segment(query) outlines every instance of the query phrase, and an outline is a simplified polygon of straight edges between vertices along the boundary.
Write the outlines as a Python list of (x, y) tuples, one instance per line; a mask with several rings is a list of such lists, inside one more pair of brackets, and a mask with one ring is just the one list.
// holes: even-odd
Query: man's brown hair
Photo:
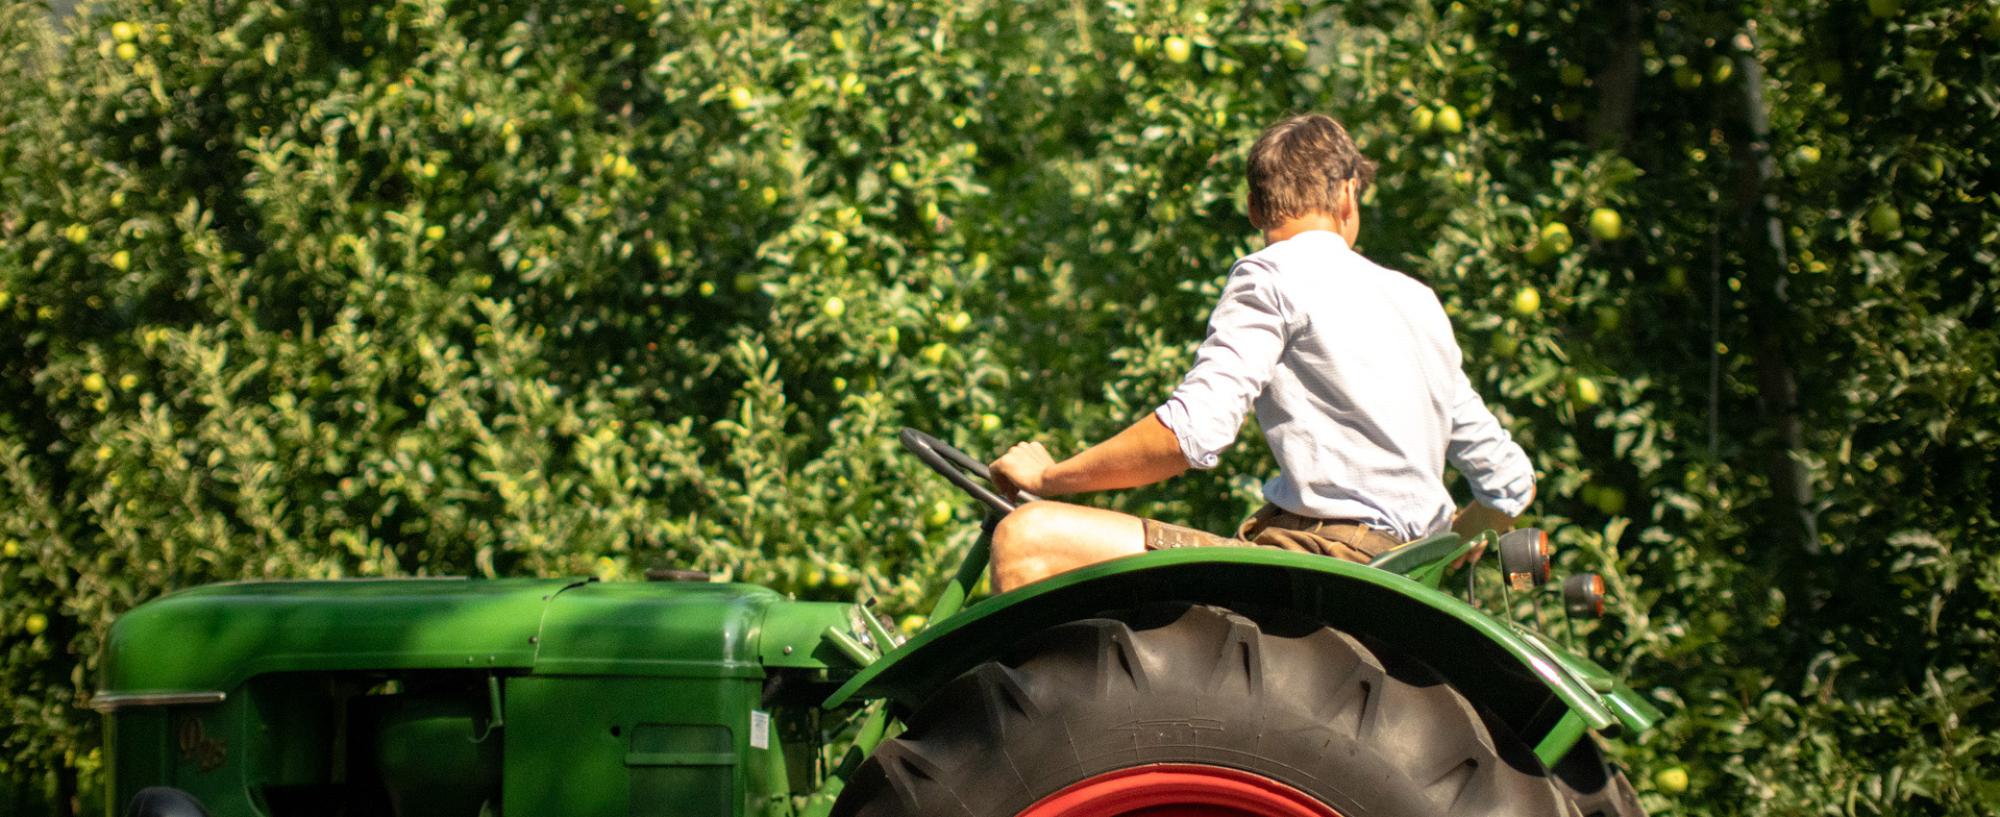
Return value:
[(1321, 114), (1298, 114), (1268, 127), (1250, 149), (1247, 166), (1249, 218), (1258, 229), (1268, 229), (1290, 219), (1313, 213), (1339, 214), (1343, 183), (1351, 179), (1355, 181), (1354, 194), (1358, 197), (1373, 181), (1376, 164), (1362, 155), (1344, 128), (1331, 117)]

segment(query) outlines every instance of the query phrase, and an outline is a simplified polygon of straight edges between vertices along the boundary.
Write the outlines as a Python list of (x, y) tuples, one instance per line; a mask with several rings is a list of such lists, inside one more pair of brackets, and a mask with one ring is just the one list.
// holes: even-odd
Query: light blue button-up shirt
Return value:
[(1192, 369), (1156, 415), (1175, 434), (1190, 465), (1212, 469), (1253, 406), (1280, 473), (1264, 485), (1265, 499), (1285, 510), (1310, 517), (1357, 520), (1413, 540), (1446, 528), (1456, 507), (1442, 479), (1447, 460), (1468, 478), (1475, 500), (1517, 516), (1533, 496), (1533, 464), (1472, 389), (1450, 323), (1435, 294), (1421, 282), (1368, 261), (1333, 232), (1311, 230), (1242, 258), (1233, 267)]

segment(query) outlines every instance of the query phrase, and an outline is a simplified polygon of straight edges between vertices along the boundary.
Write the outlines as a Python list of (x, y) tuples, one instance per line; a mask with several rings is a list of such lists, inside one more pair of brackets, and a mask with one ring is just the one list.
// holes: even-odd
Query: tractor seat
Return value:
[(1398, 546), (1379, 555), (1368, 562), (1369, 566), (1404, 575), (1424, 565), (1437, 561), (1453, 554), (1464, 541), (1456, 533), (1444, 532)]

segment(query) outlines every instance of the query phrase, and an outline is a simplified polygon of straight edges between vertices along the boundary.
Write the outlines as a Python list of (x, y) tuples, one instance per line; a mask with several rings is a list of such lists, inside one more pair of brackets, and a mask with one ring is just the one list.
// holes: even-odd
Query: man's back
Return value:
[(1429, 288), (1409, 277), (1371, 263), (1332, 232), (1312, 231), (1278, 242), (1237, 262), (1191, 373), (1160, 412), (1161, 421), (1174, 430), (1190, 463), (1212, 468), (1220, 450), (1234, 440), (1245, 410), (1253, 406), (1281, 472), (1264, 486), (1268, 501), (1302, 516), (1361, 521), (1411, 540), (1446, 526), (1454, 507), (1441, 476), (1448, 454), (1474, 454), (1480, 461), (1464, 463), (1478, 490), (1498, 505), (1525, 504), (1533, 480), (1525, 457), (1464, 383), (1460, 353), (1441, 305)]

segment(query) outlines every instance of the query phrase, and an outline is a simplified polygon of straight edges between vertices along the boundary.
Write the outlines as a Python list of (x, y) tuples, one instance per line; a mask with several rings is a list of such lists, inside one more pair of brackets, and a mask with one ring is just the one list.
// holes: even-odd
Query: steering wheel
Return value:
[[(987, 466), (956, 448), (924, 432), (905, 427), (899, 434), (899, 441), (917, 458), (961, 490), (1003, 515), (1015, 510), (1017, 505), (991, 489), (992, 480)], [(1035, 498), (1022, 491), (1021, 497), (1031, 500)], [(973, 481), (973, 475), (985, 483)]]

